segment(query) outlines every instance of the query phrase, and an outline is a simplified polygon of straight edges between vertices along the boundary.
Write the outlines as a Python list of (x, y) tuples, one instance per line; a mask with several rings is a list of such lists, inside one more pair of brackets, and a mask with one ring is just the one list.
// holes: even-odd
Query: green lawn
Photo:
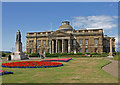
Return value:
[(61, 62), (65, 65), (64, 66), (51, 68), (2, 68), (15, 73), (13, 74), (11, 74), (2, 76), (2, 79), (3, 83), (118, 83), (118, 79), (110, 74), (102, 70), (101, 67), (111, 62), (104, 60), (102, 59), (104, 58), (74, 58), (68, 62)]

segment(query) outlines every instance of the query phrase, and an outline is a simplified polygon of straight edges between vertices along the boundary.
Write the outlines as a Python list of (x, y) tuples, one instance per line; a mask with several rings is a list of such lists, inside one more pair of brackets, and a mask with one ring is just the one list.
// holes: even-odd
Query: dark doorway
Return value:
[(65, 52), (68, 53), (68, 40), (65, 40), (65, 44), (64, 42), (65, 48)]
[(58, 40), (58, 53), (61, 53), (62, 51), (62, 40)]

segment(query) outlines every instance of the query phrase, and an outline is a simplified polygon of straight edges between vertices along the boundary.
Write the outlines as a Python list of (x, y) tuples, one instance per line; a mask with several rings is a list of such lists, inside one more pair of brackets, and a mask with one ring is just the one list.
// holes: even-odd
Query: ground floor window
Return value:
[(38, 49), (38, 53), (40, 53), (40, 49)]
[(85, 52), (88, 52), (88, 48), (87, 49), (86, 47)]
[(45, 49), (43, 49), (43, 54), (45, 54)]
[(50, 53), (50, 49), (48, 49), (48, 53)]
[(82, 52), (82, 48), (78, 51), (81, 52)]

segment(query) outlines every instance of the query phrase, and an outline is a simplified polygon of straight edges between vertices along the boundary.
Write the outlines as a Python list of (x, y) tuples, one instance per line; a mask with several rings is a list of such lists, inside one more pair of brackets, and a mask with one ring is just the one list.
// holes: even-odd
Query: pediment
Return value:
[(71, 34), (61, 31), (60, 32), (59, 30), (54, 32), (49, 36), (71, 36)]

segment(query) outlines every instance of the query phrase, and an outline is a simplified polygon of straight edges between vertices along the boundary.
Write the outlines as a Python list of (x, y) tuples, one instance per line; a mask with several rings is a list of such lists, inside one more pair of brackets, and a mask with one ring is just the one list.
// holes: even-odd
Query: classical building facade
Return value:
[(115, 49), (115, 38), (113, 37), (109, 37), (103, 33), (103, 29), (80, 29), (76, 30), (68, 23), (71, 23), (67, 21), (63, 21), (61, 26), (55, 31), (36, 32), (33, 32), (27, 33), (26, 39), (27, 41), (26, 51), (30, 53), (38, 52), (42, 54), (49, 53), (66, 53), (75, 52), (73, 53), (82, 52), (82, 53), (89, 52), (95, 52), (100, 53), (105, 52), (109, 53), (110, 51), (110, 39), (112, 39), (112, 50), (114, 53)]

